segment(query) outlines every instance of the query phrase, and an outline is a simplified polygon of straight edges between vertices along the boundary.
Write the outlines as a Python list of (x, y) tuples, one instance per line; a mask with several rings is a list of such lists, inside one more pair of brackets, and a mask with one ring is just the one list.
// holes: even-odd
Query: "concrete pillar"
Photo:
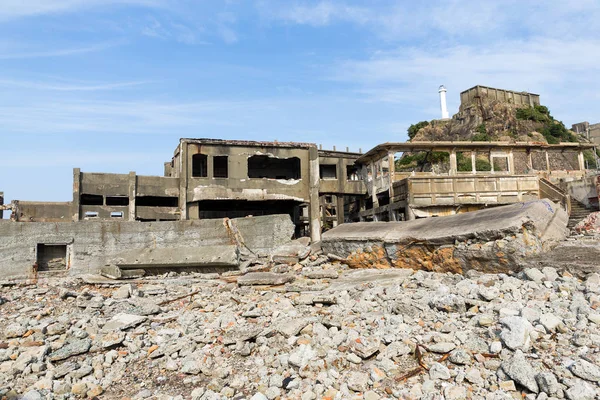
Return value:
[(80, 221), (80, 199), (81, 177), (81, 172), (79, 168), (73, 168), (73, 191), (72, 208), (71, 212), (72, 216), (72, 221)]
[(336, 212), (338, 226), (339, 225), (344, 223), (344, 195), (340, 193), (336, 195)]
[(136, 221), (136, 204), (137, 182), (137, 177), (135, 171), (129, 171), (129, 183), (128, 194), (129, 198), (128, 217), (128, 221)]
[(578, 153), (578, 158), (579, 170), (585, 170), (585, 162), (584, 155), (582, 150), (581, 149)]
[(528, 167), (530, 171), (532, 171), (534, 170), (533, 166), (532, 153), (531, 149), (527, 149), (527, 157)]
[[(0, 206), (3, 206), (4, 204), (4, 193), (2, 192), (0, 192)], [(3, 219), (3, 211), (4, 210), (0, 209), (0, 220)]]
[(514, 162), (513, 149), (509, 150), (508, 159), (508, 166), (509, 174), (515, 175), (515, 167)]
[(408, 204), (405, 207), (405, 218), (407, 221), (416, 219), (416, 217), (414, 213)]
[(188, 178), (190, 174), (188, 167), (189, 162), (188, 159), (188, 143), (180, 140), (180, 158), (179, 156), (180, 163), (179, 167), (180, 171), (179, 177), (180, 181), (179, 190), (179, 202), (180, 220), (187, 220), (187, 194)]
[(455, 151), (454, 149), (450, 151), (450, 175), (456, 175), (457, 173), (457, 158), (456, 149)]
[(376, 164), (372, 161), (371, 160), (370, 165), (372, 176), (371, 183), (372, 187), (372, 191), (371, 192), (373, 204), (373, 208), (375, 208), (379, 207), (377, 195), (377, 186), (376, 182), (378, 178), (377, 177), (378, 173), (376, 171)]
[(550, 172), (550, 164), (548, 151), (546, 149), (545, 153), (546, 165), (546, 169), (549, 174)]
[(388, 177), (389, 181), (389, 209), (388, 211), (389, 221), (394, 221), (395, 219), (394, 211), (392, 210), (392, 206), (394, 194), (394, 190), (395, 168), (395, 161), (394, 159), (395, 153), (391, 152), (388, 152), (388, 167), (389, 173)]
[(309, 198), (310, 202), (309, 207), (309, 224), (311, 239), (312, 242), (317, 242), (321, 240), (321, 219), (319, 213), (319, 159), (317, 147), (309, 147)]
[(472, 174), (476, 174), (476, 151), (472, 151), (471, 154), (472, 170)]

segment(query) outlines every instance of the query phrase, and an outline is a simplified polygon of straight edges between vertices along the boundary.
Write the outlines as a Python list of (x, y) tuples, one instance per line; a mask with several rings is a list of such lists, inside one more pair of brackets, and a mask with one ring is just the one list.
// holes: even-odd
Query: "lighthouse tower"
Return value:
[(442, 119), (448, 119), (449, 117), (446, 101), (446, 91), (447, 91), (444, 85), (439, 86), (440, 105), (441, 109)]

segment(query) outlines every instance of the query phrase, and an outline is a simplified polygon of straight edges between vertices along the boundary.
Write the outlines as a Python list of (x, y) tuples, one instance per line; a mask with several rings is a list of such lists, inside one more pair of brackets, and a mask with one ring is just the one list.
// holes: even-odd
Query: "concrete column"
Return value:
[(585, 162), (584, 155), (582, 150), (581, 149), (578, 153), (578, 158), (579, 170), (585, 170)]
[(336, 207), (336, 212), (338, 226), (339, 225), (344, 223), (344, 195), (340, 193), (336, 195), (336, 202), (337, 200)]
[(549, 174), (550, 172), (550, 164), (548, 151), (546, 149), (545, 153), (546, 165), (546, 169)]
[(319, 213), (319, 162), (318, 149), (315, 147), (309, 147), (309, 198), (310, 202), (309, 207), (309, 223), (311, 239), (312, 242), (317, 242), (321, 240), (321, 221)]
[(128, 221), (136, 221), (136, 204), (137, 182), (137, 177), (135, 171), (129, 171), (129, 183), (128, 194), (129, 198), (128, 217)]
[(81, 172), (79, 168), (73, 168), (73, 193), (72, 208), (71, 212), (72, 216), (72, 221), (80, 221), (80, 199), (81, 177)]
[(395, 162), (394, 157), (395, 153), (391, 152), (388, 152), (388, 167), (389, 173), (388, 177), (389, 181), (389, 209), (388, 211), (389, 221), (394, 221), (395, 219), (394, 211), (392, 210), (392, 206), (394, 194), (394, 190), (395, 168)]
[(372, 190), (371, 192), (373, 204), (373, 208), (379, 207), (379, 205), (377, 195), (377, 186), (376, 182), (378, 178), (377, 177), (377, 173), (375, 169), (376, 165), (372, 160), (370, 164), (372, 176), (371, 182), (372, 186)]
[(509, 150), (508, 159), (508, 166), (509, 174), (515, 174), (515, 167), (514, 162), (513, 149)]
[(457, 173), (457, 155), (455, 150), (453, 148), (450, 153), (450, 175), (456, 175)]
[(416, 219), (416, 217), (414, 213), (408, 204), (405, 207), (405, 218), (407, 221)]
[(190, 172), (188, 169), (188, 143), (181, 140), (180, 145), (180, 163), (179, 167), (180, 171), (179, 177), (180, 181), (179, 190), (179, 202), (180, 220), (187, 220), (187, 193), (188, 179)]
[(532, 171), (534, 170), (533, 166), (532, 153), (531, 149), (528, 149), (527, 152), (528, 168)]
[(472, 170), (472, 174), (476, 174), (476, 151), (472, 151), (471, 154)]
[[(0, 192), (0, 206), (3, 206), (4, 204), (4, 193), (2, 192)], [(0, 209), (0, 220), (3, 219), (3, 211), (4, 210)]]

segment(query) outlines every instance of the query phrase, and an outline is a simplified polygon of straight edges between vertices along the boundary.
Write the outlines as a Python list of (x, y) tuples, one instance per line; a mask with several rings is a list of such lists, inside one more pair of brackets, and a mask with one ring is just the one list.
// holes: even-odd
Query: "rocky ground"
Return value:
[(0, 397), (34, 399), (52, 398), (213, 399), (524, 399), (600, 399), (600, 274), (589, 269), (580, 275), (540, 265), (515, 275), (470, 273), (466, 276), (399, 269), (379, 270), (352, 270), (340, 262), (317, 252), (295, 265), (250, 265), (245, 273), (204, 274), (172, 273), (122, 283), (65, 278), (39, 278), (37, 282), (4, 282), (0, 295)]

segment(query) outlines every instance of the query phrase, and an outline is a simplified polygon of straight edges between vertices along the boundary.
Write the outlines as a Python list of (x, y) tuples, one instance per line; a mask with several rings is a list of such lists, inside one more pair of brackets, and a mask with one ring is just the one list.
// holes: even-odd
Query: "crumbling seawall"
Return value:
[(506, 272), (517, 269), (519, 264), (524, 258), (535, 255), (551, 248), (567, 235), (568, 214), (556, 204), (544, 199), (444, 217), (401, 222), (370, 222), (343, 224), (325, 233), (322, 240), (323, 251), (345, 258), (348, 265), (354, 268), (407, 268), (441, 272), (463, 273), (471, 269), (487, 272)]
[(288, 215), (272, 215), (246, 218), (158, 222), (142, 222), (84, 221), (68, 223), (48, 223), (42, 222), (30, 223), (7, 221), (0, 221), (0, 277), (28, 277), (34, 273), (36, 266), (42, 270), (40, 263), (44, 247), (53, 249), (52, 257), (65, 258), (59, 264), (72, 275), (99, 272), (101, 268), (107, 265), (142, 268), (168, 266), (195, 267), (238, 267), (240, 251), (264, 252), (289, 242), (294, 232), (294, 226)]

